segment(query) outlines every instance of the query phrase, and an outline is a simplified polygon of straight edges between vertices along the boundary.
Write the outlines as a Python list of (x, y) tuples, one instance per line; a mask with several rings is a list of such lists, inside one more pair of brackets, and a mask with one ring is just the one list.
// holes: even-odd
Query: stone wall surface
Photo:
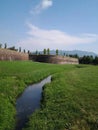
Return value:
[(64, 56), (50, 55), (31, 55), (33, 54), (29, 55), (30, 60), (36, 61), (39, 62), (51, 63), (56, 64), (79, 64), (79, 62), (77, 58), (73, 58)]
[(0, 47), (0, 60), (11, 60), (9, 61), (14, 60), (30, 60), (38, 62), (52, 63), (55, 64), (79, 64), (79, 62), (77, 58), (73, 58), (64, 56), (50, 55), (35, 55), (29, 54), (29, 55), (26, 53), (25, 53), (14, 51), (7, 49), (1, 49)]
[(9, 61), (14, 60), (29, 60), (29, 55), (26, 53), (19, 52), (6, 49), (1, 49), (0, 47), (0, 60), (11, 60)]

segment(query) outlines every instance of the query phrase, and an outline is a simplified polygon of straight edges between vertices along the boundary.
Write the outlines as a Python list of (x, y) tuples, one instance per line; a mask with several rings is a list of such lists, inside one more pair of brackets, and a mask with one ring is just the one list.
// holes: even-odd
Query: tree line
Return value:
[(98, 65), (98, 56), (93, 57), (92, 55), (90, 56), (86, 56), (84, 55), (83, 57), (79, 57), (76, 53), (75, 55), (68, 55), (69, 57), (78, 58), (79, 59), (79, 63), (82, 64), (87, 64)]
[[(50, 55), (50, 49), (49, 48), (45, 49), (47, 48), (44, 48), (42, 54), (45, 55)], [(57, 48), (55, 51), (56, 56), (57, 55), (59, 54), (59, 50)], [(33, 54), (40, 55), (40, 51), (39, 53), (37, 49), (36, 52)]]
[(82, 64), (87, 64), (98, 65), (98, 56), (92, 57), (94, 56), (84, 56), (79, 58), (79, 63)]
[[(11, 50), (21, 52), (27, 53), (26, 52), (25, 48), (24, 50), (23, 48), (23, 52), (20, 46), (17, 50), (15, 47), (15, 46), (8, 47), (6, 42), (4, 45), (0, 43), (0, 48), (8, 49)], [(29, 49), (27, 52), (28, 53), (30, 53)]]
[[(11, 50), (15, 51), (22, 52), (22, 50), (20, 46), (17, 50), (15, 47), (16, 46), (8, 47), (6, 42), (4, 45), (0, 43), (0, 48), (8, 49)], [(49, 48), (45, 49), (44, 47), (43, 54), (46, 55), (50, 55), (50, 49)], [(36, 55), (40, 55), (40, 53), (37, 49), (35, 53)], [(59, 51), (60, 50), (56, 49), (56, 55), (58, 55)], [(32, 54), (28, 49), (27, 53), (30, 54), (31, 53)], [(24, 48), (23, 52), (26, 53), (26, 50)]]
[[(80, 57), (76, 54), (73, 55), (71, 54), (68, 55), (68, 54), (65, 55), (65, 53), (62, 55), (66, 56), (70, 57), (77, 58), (79, 59), (79, 63), (82, 64), (87, 64), (98, 65), (98, 56), (92, 57), (94, 56), (85, 56), (85, 55), (82, 57)], [(9, 47), (8, 49), (7, 44), (7, 43), (4, 44), (4, 48), (3, 46), (0, 42), (0, 48), (2, 48), (16, 51), (21, 52), (22, 52), (21, 47), (18, 48), (20, 49), (16, 49), (15, 46)], [(50, 55), (50, 49), (49, 48), (45, 49), (44, 47), (43, 51), (43, 55)], [(59, 50), (57, 48), (55, 51), (56, 56), (57, 55), (59, 54)], [(39, 54), (41, 53), (36, 50), (35, 54), (37, 55), (41, 55)], [(28, 49), (27, 53), (30, 54), (31, 53), (32, 54)], [(26, 53), (26, 51), (24, 48), (23, 52)]]

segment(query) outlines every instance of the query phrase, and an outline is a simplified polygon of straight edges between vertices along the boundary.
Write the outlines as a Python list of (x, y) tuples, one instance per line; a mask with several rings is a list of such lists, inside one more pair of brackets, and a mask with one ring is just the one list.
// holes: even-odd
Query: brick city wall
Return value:
[(79, 64), (79, 62), (77, 58), (74, 58), (63, 56), (49, 55), (31, 55), (33, 54), (29, 55), (30, 60), (36, 61), (39, 62), (51, 63), (56, 64)]
[(9, 61), (14, 60), (29, 60), (29, 55), (26, 53), (19, 52), (6, 49), (0, 49), (0, 60), (11, 60)]

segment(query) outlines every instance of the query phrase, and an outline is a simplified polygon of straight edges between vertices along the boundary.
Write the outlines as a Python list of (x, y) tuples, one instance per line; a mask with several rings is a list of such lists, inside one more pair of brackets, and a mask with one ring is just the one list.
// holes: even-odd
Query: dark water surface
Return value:
[(32, 85), (28, 86), (23, 93), (17, 100), (16, 102), (17, 118), (16, 130), (22, 130), (23, 127), (24, 129), (26, 122), (27, 124), (28, 118), (36, 109), (40, 108), (40, 103), (42, 91), (42, 87), (47, 83), (50, 83), (51, 81), (51, 76), (50, 76), (46, 78), (40, 82)]

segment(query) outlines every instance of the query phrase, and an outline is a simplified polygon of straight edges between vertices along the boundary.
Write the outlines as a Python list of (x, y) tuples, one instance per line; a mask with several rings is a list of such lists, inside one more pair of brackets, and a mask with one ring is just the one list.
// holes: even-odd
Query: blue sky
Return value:
[(98, 0), (0, 0), (0, 43), (5, 44), (3, 43), (7, 43), (9, 47), (10, 46), (16, 46), (17, 49), (20, 46), (24, 49), (32, 51), (37, 50), (42, 50), (45, 48), (55, 49), (70, 50), (79, 50), (92, 51), (98, 54)]

